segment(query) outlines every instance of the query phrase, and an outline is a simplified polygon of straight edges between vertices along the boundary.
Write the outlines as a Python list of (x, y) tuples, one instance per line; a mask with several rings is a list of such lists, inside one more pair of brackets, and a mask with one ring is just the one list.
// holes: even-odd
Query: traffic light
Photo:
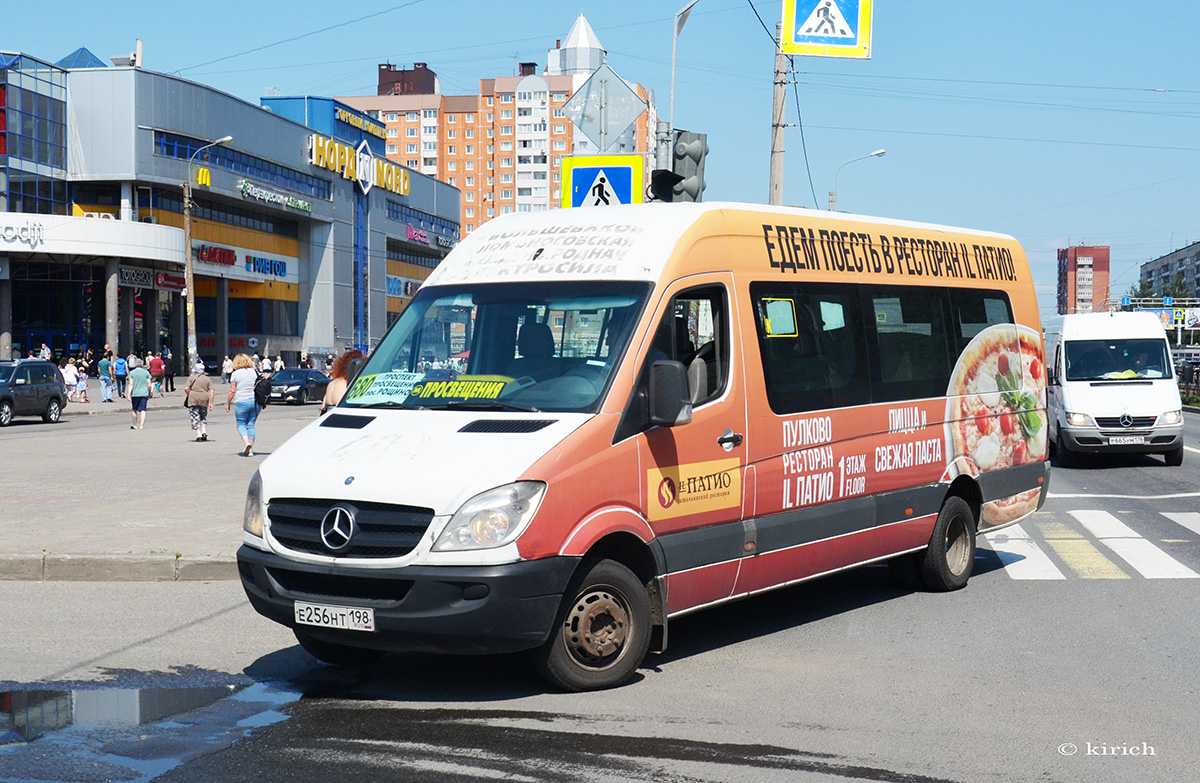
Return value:
[(688, 131), (676, 130), (672, 158), (673, 172), (681, 178), (673, 186), (674, 201), (685, 202), (700, 202), (705, 188), (704, 177), (704, 159), (709, 150), (706, 139), (706, 134), (694, 133)]
[(650, 193), (653, 200), (665, 202), (670, 202), (674, 200), (674, 186), (684, 178), (669, 169), (654, 169), (651, 174)]

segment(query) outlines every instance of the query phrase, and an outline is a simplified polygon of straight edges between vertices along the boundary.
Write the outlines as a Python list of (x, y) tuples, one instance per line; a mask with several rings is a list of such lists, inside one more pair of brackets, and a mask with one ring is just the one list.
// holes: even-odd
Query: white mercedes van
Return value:
[(1056, 448), (1060, 465), (1070, 466), (1081, 453), (1137, 452), (1163, 454), (1167, 465), (1181, 466), (1183, 457), (1182, 406), (1166, 334), (1159, 318), (1154, 313), (1132, 312), (1069, 314), (1046, 324), (1045, 353), (1049, 366), (1047, 398), (1049, 426), (1052, 448)]

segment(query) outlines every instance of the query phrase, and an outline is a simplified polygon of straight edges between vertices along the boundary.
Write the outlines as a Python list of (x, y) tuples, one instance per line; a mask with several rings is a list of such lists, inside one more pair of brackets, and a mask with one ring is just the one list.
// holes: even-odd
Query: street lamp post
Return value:
[(227, 135), (196, 150), (188, 159), (188, 175), (183, 187), (184, 241), (185, 259), (185, 301), (187, 344), (184, 372), (189, 375), (198, 358), (197, 336), (194, 304), (195, 300), (193, 262), (191, 247), (191, 186), (193, 178), (192, 164), (200, 152), (211, 147), (226, 144), (232, 141), (233, 137)]
[(837, 183), (840, 172), (845, 166), (851, 163), (873, 157), (883, 157), (886, 153), (886, 149), (878, 149), (866, 155), (855, 158), (845, 162), (839, 167), (835, 175), (835, 186), (833, 190), (829, 192), (829, 211), (836, 211), (836, 205)]

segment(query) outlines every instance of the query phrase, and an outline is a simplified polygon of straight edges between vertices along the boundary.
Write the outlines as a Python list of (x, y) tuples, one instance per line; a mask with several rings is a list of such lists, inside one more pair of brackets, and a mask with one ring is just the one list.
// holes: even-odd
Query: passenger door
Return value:
[(691, 423), (670, 427), (651, 427), (639, 435), (643, 511), (662, 546), (668, 573), (668, 610), (673, 612), (728, 597), (732, 592), (745, 539), (741, 523), (746, 446), (746, 410), (740, 339), (732, 309), (732, 278), (729, 274), (688, 277), (666, 290), (651, 345), (644, 358), (639, 386), (647, 388), (650, 364), (663, 358), (682, 362), (687, 369), (693, 408)]
[(14, 401), (14, 415), (28, 415), (38, 412), (38, 391), (31, 365), (18, 368), (14, 376), (12, 385)]

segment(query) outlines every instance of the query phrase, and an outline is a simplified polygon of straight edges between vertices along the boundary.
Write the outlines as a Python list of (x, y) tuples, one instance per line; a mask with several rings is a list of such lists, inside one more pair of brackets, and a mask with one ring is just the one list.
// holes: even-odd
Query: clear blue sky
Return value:
[[(1056, 248), (1082, 243), (1111, 245), (1115, 295), (1136, 281), (1138, 264), (1200, 239), (1200, 133), (1200, 73), (1191, 34), (1200, 29), (1200, 11), (1193, 2), (1166, 0), (1128, 5), (1087, 2), (888, 2), (876, 0), (872, 59), (794, 58), (796, 86), (788, 91), (784, 203), (825, 208), (836, 170), (843, 162), (883, 147), (887, 156), (849, 164), (840, 174), (838, 203), (841, 210), (1011, 233), (1022, 242), (1033, 264), (1043, 313), (1053, 309)], [(271, 87), (285, 94), (339, 95), (373, 93), (377, 63), (428, 62), (448, 94), (475, 93), (479, 79), (513, 74), (519, 61), (546, 62), (546, 53), (583, 12), (609, 53), (609, 63), (621, 76), (653, 88), (664, 119), (669, 101), (672, 16), (687, 0), (470, 2), (459, 0), (233, 2), (218, 0), (196, 4), (47, 2), (8, 3), (0, 47), (55, 60), (83, 45), (102, 58), (133, 49), (135, 37), (144, 39), (146, 68), (184, 75), (254, 102)], [(774, 45), (753, 9), (773, 32), (783, 4), (772, 0), (699, 0), (679, 40), (675, 126), (709, 134), (705, 200), (767, 201)], [(797, 98), (802, 112), (804, 143), (797, 122)]]

